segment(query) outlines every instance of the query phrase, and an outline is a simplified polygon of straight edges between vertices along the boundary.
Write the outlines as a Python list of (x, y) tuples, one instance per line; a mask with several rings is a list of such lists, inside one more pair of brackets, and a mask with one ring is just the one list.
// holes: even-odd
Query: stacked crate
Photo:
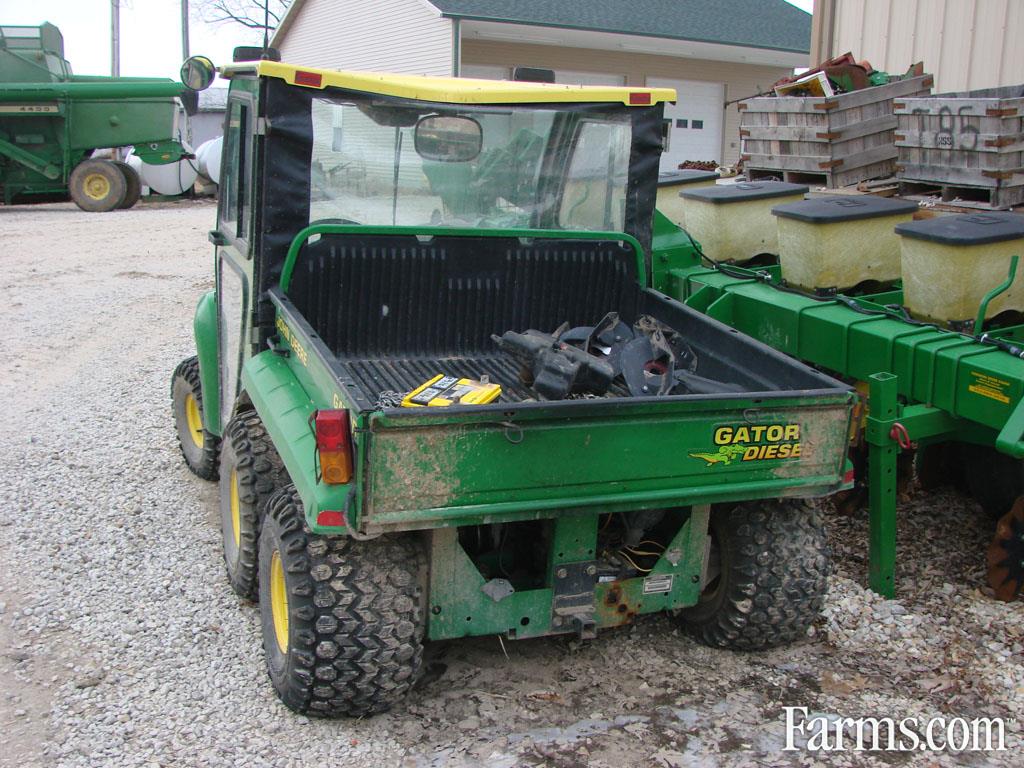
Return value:
[(1001, 209), (1024, 203), (1024, 85), (1013, 86), (898, 100), (894, 105), (898, 126), (895, 139), (898, 152), (898, 175), (901, 196), (939, 195), (943, 201), (970, 207)]
[(740, 102), (742, 156), (749, 179), (774, 177), (784, 181), (836, 188), (895, 174), (897, 152), (894, 139), (897, 120), (893, 110), (893, 101), (930, 93), (933, 80), (929, 74), (829, 97), (759, 97)]

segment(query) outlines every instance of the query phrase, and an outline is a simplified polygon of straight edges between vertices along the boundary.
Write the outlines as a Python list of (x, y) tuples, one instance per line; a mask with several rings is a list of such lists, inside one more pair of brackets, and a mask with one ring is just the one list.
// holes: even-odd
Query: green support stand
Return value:
[(866, 437), (869, 447), (869, 494), (870, 516), (869, 581), (870, 589), (885, 597), (892, 599), (895, 595), (897, 468), (899, 448), (890, 433), (898, 415), (897, 376), (887, 373), (878, 373), (869, 377), (869, 416), (867, 420)]

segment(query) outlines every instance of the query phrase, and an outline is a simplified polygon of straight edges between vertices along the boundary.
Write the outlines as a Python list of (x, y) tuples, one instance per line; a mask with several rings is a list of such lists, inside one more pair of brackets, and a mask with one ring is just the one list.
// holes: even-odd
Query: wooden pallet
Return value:
[[(890, 196), (896, 192), (896, 185), (895, 178), (891, 176), (875, 181), (859, 181), (852, 184), (839, 184), (834, 175), (826, 172), (816, 173), (801, 171), (792, 171), (769, 168), (756, 168), (747, 167), (743, 170), (748, 180), (774, 180), (807, 185), (812, 188), (821, 187), (829, 189), (834, 194), (863, 194), (867, 193), (886, 196)], [(865, 184), (884, 188), (883, 191), (864, 188)]]
[(1008, 187), (998, 187), (946, 184), (929, 181), (899, 179), (899, 197), (929, 203), (941, 203), (943, 207), (988, 210), (1006, 210), (1018, 205), (1024, 204), (1024, 184)]
[(898, 152), (897, 175), (901, 182), (901, 194), (916, 196), (923, 195), (965, 207), (992, 210), (1004, 209), (1024, 203), (1024, 96), (1020, 85), (963, 92), (909, 97), (894, 102), (894, 110), (898, 123), (895, 139)]
[(739, 103), (742, 147), (741, 156), (746, 167), (763, 179), (772, 176), (790, 181), (834, 188), (844, 187), (868, 179), (890, 176), (895, 172), (896, 149), (893, 138), (897, 123), (892, 104), (894, 100), (929, 93), (932, 77), (924, 75), (831, 97), (761, 97), (749, 99)]

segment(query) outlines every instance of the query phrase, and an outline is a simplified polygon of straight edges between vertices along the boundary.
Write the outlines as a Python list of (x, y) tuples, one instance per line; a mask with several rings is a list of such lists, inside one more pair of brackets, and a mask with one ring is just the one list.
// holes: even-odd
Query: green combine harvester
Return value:
[(189, 93), (183, 84), (169, 79), (88, 76), (74, 75), (63, 53), (63, 37), (56, 26), (44, 22), (40, 27), (0, 25), (0, 196), (5, 204), (66, 194), (83, 210), (100, 212), (132, 207), (140, 198), (141, 184), (137, 173), (124, 162), (91, 157), (95, 149), (133, 146), (135, 154), (146, 164), (175, 163), (188, 153), (175, 139), (176, 98)]

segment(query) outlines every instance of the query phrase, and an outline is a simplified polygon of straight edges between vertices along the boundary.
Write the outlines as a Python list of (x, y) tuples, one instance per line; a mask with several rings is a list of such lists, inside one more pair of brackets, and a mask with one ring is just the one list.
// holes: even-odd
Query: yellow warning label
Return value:
[(969, 391), (984, 397), (992, 399), (1005, 404), (1010, 404), (1010, 398), (1005, 392), (1010, 386), (1010, 382), (996, 377), (980, 373), (976, 371), (971, 371), (970, 374), (975, 381), (967, 387)]

